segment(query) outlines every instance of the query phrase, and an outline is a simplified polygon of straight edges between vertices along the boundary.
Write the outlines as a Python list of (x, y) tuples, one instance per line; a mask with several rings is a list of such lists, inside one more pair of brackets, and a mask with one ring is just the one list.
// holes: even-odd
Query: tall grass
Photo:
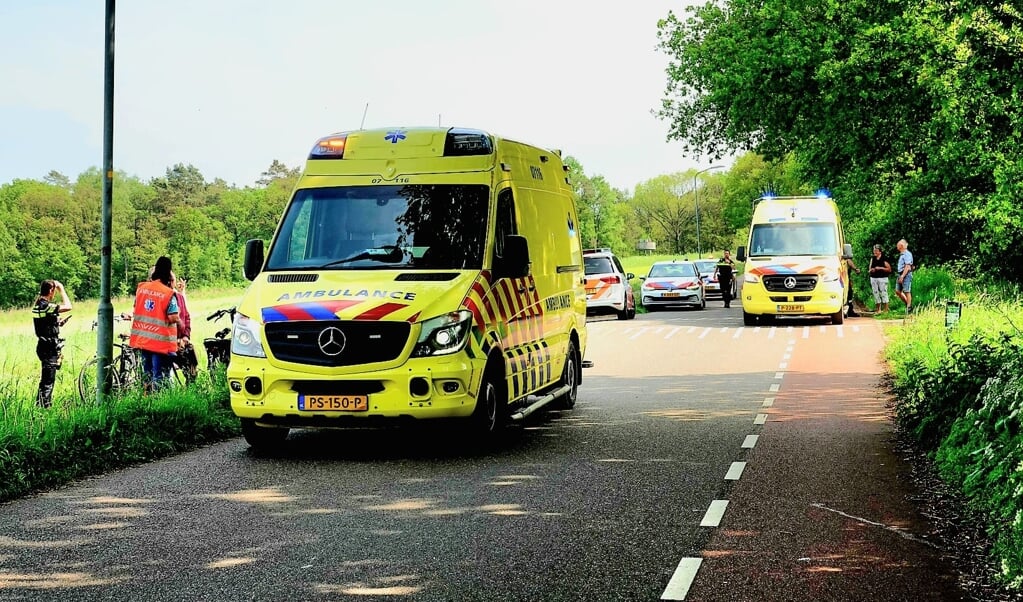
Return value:
[(966, 282), (958, 287), (953, 297), (964, 304), (961, 318), (955, 326), (946, 329), (944, 306), (936, 303), (914, 314), (901, 325), (889, 327), (890, 341), (885, 352), (893, 374), (897, 399), (896, 418), (930, 455), (943, 478), (962, 492), (969, 505), (983, 516), (1003, 581), (1010, 587), (1023, 591), (1023, 298), (1012, 287), (982, 288)]
[[(61, 331), (66, 340), (63, 366), (58, 372), (51, 409), (45, 410), (34, 405), (41, 366), (34, 353), (36, 343), (29, 310), (0, 312), (0, 352), (3, 358), (0, 380), (0, 502), (34, 490), (53, 487), (84, 476), (162, 456), (238, 434), (238, 421), (230, 410), (223, 368), (212, 375), (201, 369), (199, 380), (185, 388), (173, 388), (149, 395), (133, 392), (99, 405), (78, 399), (77, 378), (82, 365), (96, 354), (96, 333), (90, 327), (97, 314), (98, 301), (76, 302), (70, 323)], [(208, 322), (205, 317), (219, 308), (234, 306), (243, 292), (239, 289), (199, 291), (189, 293), (189, 309), (192, 315), (192, 336), (202, 369), (207, 360), (201, 341), (228, 325), (226, 321)], [(131, 310), (130, 298), (114, 301), (115, 312)]]

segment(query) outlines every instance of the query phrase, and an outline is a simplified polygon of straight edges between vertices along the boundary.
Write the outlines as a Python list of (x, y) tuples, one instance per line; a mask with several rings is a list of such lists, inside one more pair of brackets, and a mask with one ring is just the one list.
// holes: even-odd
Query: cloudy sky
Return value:
[[(652, 116), (663, 95), (667, 57), (656, 49), (656, 22), (672, 11), (684, 15), (684, 0), (587, 1), (583, 0), (182, 0), (128, 0), (116, 4), (114, 168), (147, 180), (177, 163), (195, 164), (209, 181), (218, 177), (238, 186), (251, 185), (275, 158), (292, 167), (300, 166), (314, 141), (325, 134), (359, 127), (365, 115), (365, 127), (436, 125), (474, 127), (576, 156), (589, 175), (604, 175), (614, 187), (632, 190), (638, 182), (663, 174), (711, 165), (706, 159), (684, 155), (680, 144), (666, 141), (667, 124)], [(1, 1), (0, 6), (0, 184), (19, 178), (40, 179), (53, 169), (72, 177), (102, 162), (104, 1), (98, 0)]]

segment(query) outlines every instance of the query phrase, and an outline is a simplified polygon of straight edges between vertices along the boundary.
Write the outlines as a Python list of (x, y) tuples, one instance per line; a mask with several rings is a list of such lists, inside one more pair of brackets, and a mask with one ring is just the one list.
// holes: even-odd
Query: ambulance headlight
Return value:
[(259, 325), (256, 321), (240, 313), (235, 315), (231, 344), (231, 352), (238, 355), (263, 358), (267, 357), (263, 348)]
[(467, 341), (471, 327), (472, 313), (466, 310), (461, 310), (433, 318), (423, 322), (420, 334), (412, 354), (413, 357), (423, 357), (452, 354), (461, 350)]
[(829, 269), (825, 269), (820, 272), (820, 280), (823, 282), (833, 282), (839, 280), (839, 275), (836, 271)]
[(760, 279), (758, 275), (749, 272), (745, 272), (742, 280), (746, 283), (750, 283), (755, 284), (760, 282)]

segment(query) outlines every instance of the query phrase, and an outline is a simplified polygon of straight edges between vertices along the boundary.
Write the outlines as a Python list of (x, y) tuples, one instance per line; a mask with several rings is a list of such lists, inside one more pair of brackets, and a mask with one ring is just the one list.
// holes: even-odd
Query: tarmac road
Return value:
[(840, 327), (805, 321), (776, 327), (742, 327), (741, 310), (713, 304), (704, 311), (663, 311), (628, 321), (591, 321), (589, 361), (575, 410), (549, 413), (509, 428), (503, 445), (491, 451), (472, 451), (455, 430), (438, 428), (292, 433), (285, 452), (274, 458), (254, 457), (238, 439), (0, 506), (0, 600), (275, 600), (842, 600), (960, 600), (953, 574), (924, 536), (925, 528), (905, 501), (898, 461), (886, 449), (889, 430), (877, 384), (881, 333), (870, 320), (852, 320)]

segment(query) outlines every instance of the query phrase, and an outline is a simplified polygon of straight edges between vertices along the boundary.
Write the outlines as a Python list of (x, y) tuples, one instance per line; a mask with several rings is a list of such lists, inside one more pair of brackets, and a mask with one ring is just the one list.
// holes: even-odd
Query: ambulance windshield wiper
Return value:
[(331, 261), (318, 267), (317, 269), (323, 269), (362, 260), (371, 260), (388, 263), (396, 263), (401, 261), (404, 256), (404, 254), (400, 247), (393, 245), (374, 248), (368, 248), (348, 257)]

